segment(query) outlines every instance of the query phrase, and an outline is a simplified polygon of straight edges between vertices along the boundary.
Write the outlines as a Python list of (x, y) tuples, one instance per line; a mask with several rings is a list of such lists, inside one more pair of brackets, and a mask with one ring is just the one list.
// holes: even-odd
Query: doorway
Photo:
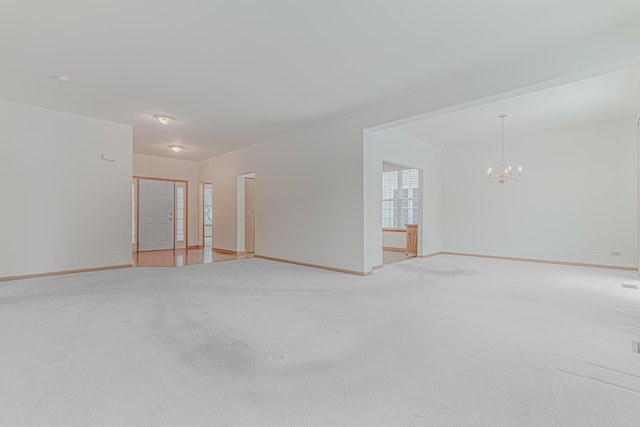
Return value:
[(186, 243), (188, 226), (187, 221), (187, 182), (185, 181), (151, 178), (134, 177), (134, 182), (137, 181), (137, 221), (134, 221), (134, 229), (138, 232), (133, 235), (134, 240), (134, 247), (139, 251), (168, 250), (186, 248)]
[(383, 264), (405, 260), (417, 256), (418, 252), (418, 228), (421, 221), (421, 173), (419, 169), (383, 161), (382, 182), (382, 235)]

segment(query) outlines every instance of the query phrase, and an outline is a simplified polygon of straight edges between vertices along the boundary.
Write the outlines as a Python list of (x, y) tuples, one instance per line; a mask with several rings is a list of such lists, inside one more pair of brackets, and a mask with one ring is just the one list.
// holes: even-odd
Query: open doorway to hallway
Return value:
[[(410, 240), (410, 252), (418, 257), (423, 257), (441, 251), (441, 204), (442, 171), (440, 150), (394, 129), (371, 129), (364, 132), (365, 164), (365, 269), (375, 270), (395, 258), (385, 247), (404, 248), (404, 253), (399, 254), (406, 258), (407, 240)], [(383, 194), (383, 174), (388, 173), (396, 177), (394, 187), (399, 195), (413, 201), (390, 201), (389, 196)], [(385, 200), (384, 208), (392, 211), (385, 216), (383, 225), (383, 195)], [(411, 235), (407, 238), (407, 230), (416, 232), (417, 236)], [(398, 179), (403, 180), (402, 174), (405, 174), (406, 183), (397, 183)], [(401, 229), (401, 231), (385, 231), (390, 229)], [(400, 225), (394, 225), (395, 217)], [(414, 223), (417, 227), (406, 227)], [(386, 251), (387, 260), (383, 259)]]

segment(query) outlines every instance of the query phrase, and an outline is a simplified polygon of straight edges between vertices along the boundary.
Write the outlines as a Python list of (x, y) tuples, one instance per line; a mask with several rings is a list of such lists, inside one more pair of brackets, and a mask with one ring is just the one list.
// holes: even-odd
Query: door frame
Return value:
[[(256, 172), (251, 172), (247, 173), (241, 174), (236, 177), (236, 234), (235, 253), (240, 254), (246, 254), (245, 241), (245, 198), (244, 194), (245, 190), (245, 178), (256, 178), (257, 176)], [(256, 225), (257, 227), (258, 212), (256, 208)], [(257, 198), (255, 202), (257, 208)], [(257, 187), (257, 180), (256, 185)]]
[[(176, 187), (175, 186), (176, 183), (185, 184), (184, 216), (185, 226), (185, 248), (188, 248), (188, 238), (189, 234), (188, 219), (188, 181), (176, 179), (139, 176), (134, 175), (133, 179), (135, 186), (135, 207), (136, 225), (135, 242), (133, 245), (135, 253), (139, 252), (139, 232), (140, 228), (139, 215), (139, 179), (149, 180), (174, 182), (174, 197), (175, 198)], [(176, 227), (177, 221), (175, 213), (175, 208), (176, 200), (174, 199), (174, 218), (173, 223), (174, 246), (173, 250), (176, 250), (176, 237), (177, 231)]]
[[(255, 177), (244, 177), (244, 219), (245, 249), (244, 251), (246, 254), (255, 253), (255, 188), (256, 182)], [(247, 193), (247, 186), (248, 182), (251, 182), (253, 186), (253, 196), (250, 210), (247, 209), (247, 202), (248, 198)], [(251, 251), (247, 248), (247, 243), (252, 239), (253, 247)], [(250, 211), (253, 218), (251, 219), (254, 221), (248, 221), (248, 212)], [(247, 226), (251, 222), (251, 232), (248, 232)], [(250, 240), (249, 235), (252, 234), (252, 238)]]

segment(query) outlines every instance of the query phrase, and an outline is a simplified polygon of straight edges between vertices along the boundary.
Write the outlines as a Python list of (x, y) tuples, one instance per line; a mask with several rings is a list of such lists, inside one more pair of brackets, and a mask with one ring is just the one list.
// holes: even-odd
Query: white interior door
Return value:
[(167, 181), (139, 179), (139, 192), (138, 196), (139, 204), (139, 210), (138, 251), (144, 251), (174, 249), (174, 197), (175, 193), (174, 182)]

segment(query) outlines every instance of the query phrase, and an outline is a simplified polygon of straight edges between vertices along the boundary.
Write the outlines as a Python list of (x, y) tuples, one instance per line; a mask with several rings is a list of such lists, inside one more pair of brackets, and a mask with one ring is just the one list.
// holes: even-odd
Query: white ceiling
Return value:
[(514, 136), (556, 128), (576, 126), (588, 123), (605, 121), (628, 117), (633, 118), (640, 112), (640, 67), (634, 67), (595, 77), (483, 105), (414, 122), (394, 128), (440, 147), (498, 140), (500, 135), (500, 114), (507, 114), (505, 125), (505, 133)]
[[(166, 146), (177, 141), (188, 148), (177, 157), (198, 160), (245, 146), (344, 112), (372, 105), (454, 74), (546, 49), (560, 42), (569, 41), (640, 18), (640, 3), (636, 0), (540, 0), (534, 1), (500, 0), (452, 0), (446, 1), (404, 0), (329, 0), (312, 2), (296, 0), (163, 1), (79, 0), (47, 1), (3, 0), (0, 16), (0, 98), (134, 125), (134, 152), (172, 156)], [(159, 126), (150, 116), (157, 112), (175, 116), (179, 122), (169, 127)], [(72, 83), (64, 85), (46, 77), (57, 73), (70, 76)]]

